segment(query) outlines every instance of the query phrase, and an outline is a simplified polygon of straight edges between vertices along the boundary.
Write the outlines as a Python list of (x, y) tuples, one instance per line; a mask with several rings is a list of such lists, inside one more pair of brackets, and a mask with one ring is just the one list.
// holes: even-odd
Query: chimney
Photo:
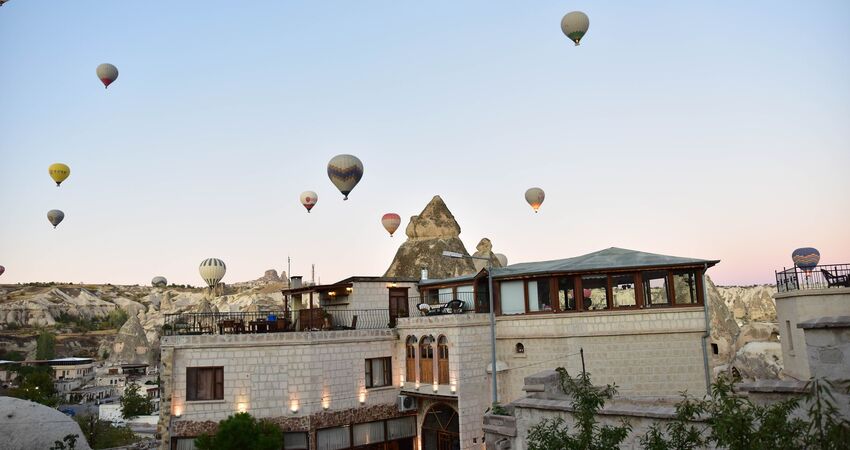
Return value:
[(290, 289), (294, 289), (302, 287), (302, 276), (292, 276), (290, 280)]
[(427, 280), (428, 278), (428, 271), (427, 267), (423, 267), (421, 270), (421, 280)]

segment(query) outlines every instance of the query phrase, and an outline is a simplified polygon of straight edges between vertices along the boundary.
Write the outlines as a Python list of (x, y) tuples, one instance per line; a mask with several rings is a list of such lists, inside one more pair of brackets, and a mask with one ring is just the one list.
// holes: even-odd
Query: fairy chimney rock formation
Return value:
[[(492, 242), (487, 238), (482, 238), (476, 247), (476, 251), (473, 256), (481, 258), (487, 258), (492, 266), (493, 267), (502, 267), (501, 261), (497, 257), (492, 251)], [(473, 261), (476, 271), (479, 271), (486, 268), (488, 264), (487, 261), (479, 259), (474, 259)]]
[(427, 269), (429, 278), (436, 279), (454, 277), (474, 273), (476, 269), (470, 258), (451, 258), (441, 255), (445, 251), (455, 252), (467, 256), (469, 255), (459, 236), (461, 229), (454, 217), (440, 197), (436, 195), (419, 215), (412, 216), (406, 229), (407, 239), (399, 248), (384, 277), (396, 277), (419, 278), (423, 268)]
[(127, 320), (118, 332), (112, 345), (112, 349), (106, 362), (113, 364), (150, 364), (151, 349), (145, 331), (136, 315), (130, 314)]

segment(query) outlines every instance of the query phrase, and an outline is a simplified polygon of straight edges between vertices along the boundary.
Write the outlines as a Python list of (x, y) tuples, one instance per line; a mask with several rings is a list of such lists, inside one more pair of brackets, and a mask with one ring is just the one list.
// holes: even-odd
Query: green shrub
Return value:
[(263, 420), (258, 421), (247, 413), (237, 413), (220, 422), (218, 429), (215, 435), (204, 434), (195, 440), (195, 445), (198, 450), (239, 450), (244, 449), (267, 450), (278, 450), (283, 446), (281, 429), (271, 422)]

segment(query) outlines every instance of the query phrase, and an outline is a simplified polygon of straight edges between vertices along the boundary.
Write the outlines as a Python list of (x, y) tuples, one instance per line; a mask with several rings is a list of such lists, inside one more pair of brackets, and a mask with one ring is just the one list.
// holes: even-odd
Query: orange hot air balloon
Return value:
[(398, 229), (401, 223), (401, 219), (399, 215), (395, 213), (388, 213), (383, 215), (381, 222), (384, 228), (389, 232), (392, 238), (394, 232)]
[(545, 197), (545, 193), (541, 188), (534, 187), (527, 190), (525, 194), (525, 198), (537, 214), (538, 210), (543, 202)]

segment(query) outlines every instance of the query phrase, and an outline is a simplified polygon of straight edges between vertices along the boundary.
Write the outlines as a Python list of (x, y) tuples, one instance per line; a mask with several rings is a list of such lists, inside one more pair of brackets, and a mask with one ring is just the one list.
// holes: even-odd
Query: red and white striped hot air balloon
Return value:
[(538, 210), (543, 202), (545, 197), (545, 193), (542, 189), (535, 187), (528, 189), (525, 193), (525, 198), (537, 214)]
[(118, 78), (118, 69), (113, 65), (108, 63), (104, 63), (99, 65), (96, 69), (96, 73), (99, 80), (104, 84), (105, 88), (109, 88), (107, 87)]
[(401, 219), (399, 215), (395, 213), (388, 213), (383, 215), (381, 222), (384, 228), (389, 232), (392, 238), (394, 232), (400, 227)]
[(307, 209), (308, 213), (310, 212), (313, 207), (314, 207), (318, 200), (318, 196), (316, 192), (312, 191), (303, 191), (300, 196), (300, 200), (303, 206)]

